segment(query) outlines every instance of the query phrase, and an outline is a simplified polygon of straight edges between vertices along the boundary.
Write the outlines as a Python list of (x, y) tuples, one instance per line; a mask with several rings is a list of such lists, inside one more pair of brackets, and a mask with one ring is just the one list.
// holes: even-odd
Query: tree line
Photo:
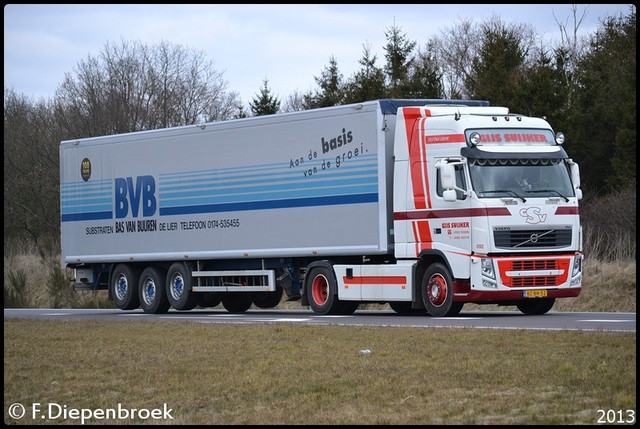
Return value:
[(496, 16), (478, 23), (463, 19), (422, 44), (412, 40), (395, 24), (385, 30), (384, 62), (372, 53), (371, 46), (364, 44), (357, 72), (345, 78), (334, 55), (314, 79), (316, 88), (305, 93), (288, 94), (284, 100), (271, 92), (266, 76), (247, 109), (237, 93), (231, 90), (223, 75), (203, 53), (163, 41), (152, 47), (133, 40), (107, 44), (96, 56), (90, 55), (65, 76), (52, 98), (35, 101), (9, 88), (4, 88), (4, 138), (5, 244), (12, 239), (26, 239), (39, 245), (57, 247), (59, 235), (59, 142), (64, 140), (138, 131), (310, 109), (384, 98), (439, 99), (481, 99), (510, 108), (511, 112), (546, 117), (555, 129), (567, 135), (566, 151), (581, 165), (584, 198), (635, 186), (636, 164), (636, 28), (635, 5), (630, 5), (628, 15), (607, 17), (593, 34), (580, 38), (578, 30), (586, 12), (574, 6), (569, 24), (556, 21), (561, 41), (551, 47), (539, 37), (530, 25), (507, 23)]

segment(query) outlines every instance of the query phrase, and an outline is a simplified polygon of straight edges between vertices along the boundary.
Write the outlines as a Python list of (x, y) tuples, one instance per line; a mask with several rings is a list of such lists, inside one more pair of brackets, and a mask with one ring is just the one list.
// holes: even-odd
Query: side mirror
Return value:
[(568, 161), (570, 171), (571, 179), (575, 190), (576, 196), (578, 200), (582, 199), (582, 192), (580, 188), (580, 178), (579, 165), (571, 160)]
[(582, 199), (582, 190), (578, 188), (576, 188), (575, 191), (577, 199), (580, 200)]
[(580, 178), (579, 165), (571, 160), (569, 160), (569, 165), (570, 169), (571, 179), (575, 188), (580, 188)]
[(441, 178), (441, 182), (444, 190), (454, 190), (456, 187), (456, 181), (455, 170), (454, 165), (448, 164), (442, 164), (439, 169), (439, 173)]
[(455, 202), (457, 199), (457, 195), (456, 191), (452, 189), (448, 189), (448, 190), (443, 191), (443, 197), (444, 201), (451, 202)]

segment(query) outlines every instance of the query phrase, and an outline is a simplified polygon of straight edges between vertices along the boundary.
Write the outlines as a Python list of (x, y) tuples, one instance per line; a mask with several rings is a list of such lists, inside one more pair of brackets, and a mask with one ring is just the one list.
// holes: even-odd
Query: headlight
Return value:
[(572, 277), (574, 277), (580, 274), (581, 272), (582, 263), (583, 255), (581, 254), (576, 254), (574, 261), (572, 272)]
[(481, 137), (479, 133), (475, 132), (473, 132), (469, 137), (469, 145), (470, 147), (474, 147), (481, 143)]
[(495, 280), (495, 276), (492, 259), (488, 258), (482, 258), (481, 260), (481, 264), (482, 274), (485, 276)]

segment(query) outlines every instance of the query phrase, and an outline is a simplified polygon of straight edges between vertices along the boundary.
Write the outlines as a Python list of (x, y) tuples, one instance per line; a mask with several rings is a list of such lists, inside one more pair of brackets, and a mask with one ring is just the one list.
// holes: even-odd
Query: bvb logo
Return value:
[(88, 158), (84, 158), (81, 164), (81, 177), (82, 177), (84, 181), (88, 181), (91, 175), (91, 164)]

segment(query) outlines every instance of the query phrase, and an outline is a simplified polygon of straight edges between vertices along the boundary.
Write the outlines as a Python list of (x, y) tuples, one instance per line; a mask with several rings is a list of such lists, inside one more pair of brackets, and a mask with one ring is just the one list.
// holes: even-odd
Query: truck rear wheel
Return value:
[(140, 277), (139, 290), (139, 297), (140, 305), (145, 313), (154, 314), (160, 314), (165, 313), (169, 310), (170, 306), (165, 290), (166, 286), (166, 270), (155, 267), (147, 267), (142, 273)]
[(230, 292), (224, 294), (222, 298), (222, 304), (225, 309), (230, 313), (244, 313), (251, 307), (252, 303), (251, 294), (244, 292)]
[(315, 313), (324, 315), (331, 314), (335, 314), (339, 309), (339, 303), (337, 295), (337, 282), (332, 271), (326, 267), (320, 266), (313, 268), (309, 274), (309, 280), (306, 291), (310, 307)]
[(424, 274), (421, 286), (421, 293), (424, 306), (429, 314), (436, 317), (455, 316), (460, 312), (464, 304), (453, 301), (453, 279), (448, 269), (442, 263), (434, 263), (428, 267)]
[(197, 294), (192, 291), (192, 279), (190, 270), (185, 263), (177, 262), (171, 265), (168, 271), (167, 276), (166, 291), (169, 302), (172, 307), (177, 310), (192, 310), (197, 304)]
[(115, 268), (112, 274), (110, 288), (111, 295), (116, 306), (122, 310), (131, 310), (139, 308), (138, 284), (140, 273), (137, 267), (127, 264), (118, 264)]
[(555, 302), (555, 298), (540, 298), (536, 299), (524, 300), (515, 305), (521, 312), (526, 315), (541, 315), (546, 313), (551, 310)]

